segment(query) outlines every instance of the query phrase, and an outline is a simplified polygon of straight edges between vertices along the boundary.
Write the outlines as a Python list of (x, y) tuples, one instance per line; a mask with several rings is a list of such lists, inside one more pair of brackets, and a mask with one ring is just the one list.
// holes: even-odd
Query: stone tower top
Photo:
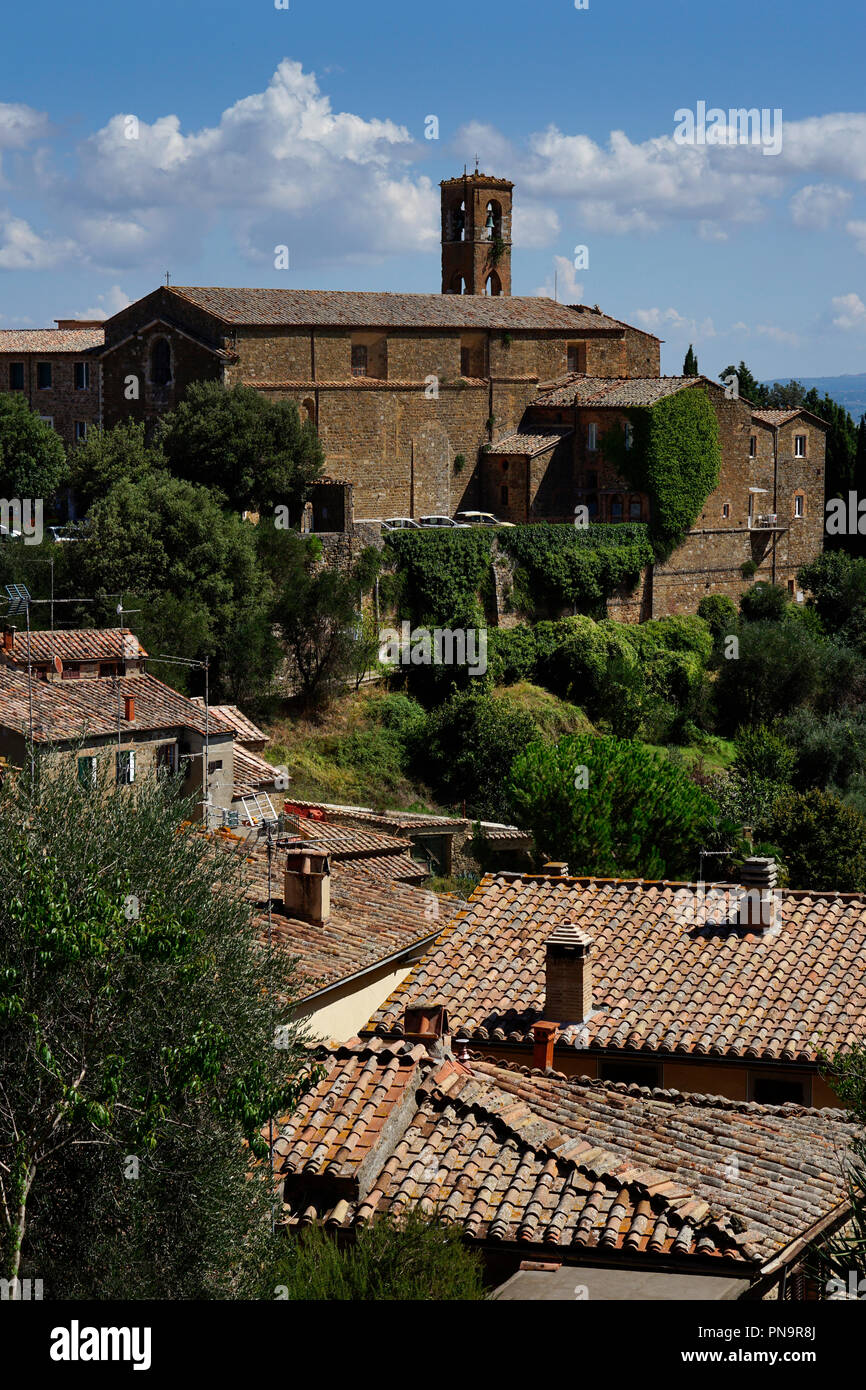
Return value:
[(476, 166), (475, 172), (441, 182), (442, 270), (442, 293), (511, 295), (511, 241), (512, 181), (481, 173)]

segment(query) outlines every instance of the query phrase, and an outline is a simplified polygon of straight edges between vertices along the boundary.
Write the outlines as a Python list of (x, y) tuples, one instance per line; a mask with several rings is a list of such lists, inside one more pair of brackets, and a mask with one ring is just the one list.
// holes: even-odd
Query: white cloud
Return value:
[(105, 319), (118, 312), (133, 302), (119, 285), (112, 285), (109, 290), (96, 296), (97, 301), (96, 305), (75, 311), (70, 317), (78, 319), (89, 320)]
[(797, 333), (784, 329), (777, 325), (767, 324), (757, 324), (754, 329), (756, 334), (787, 345), (798, 346), (801, 340)]
[(555, 210), (544, 205), (530, 200), (520, 200), (514, 204), (512, 219), (512, 240), (514, 245), (523, 249), (543, 249), (558, 241), (561, 228), (560, 220)]
[(842, 330), (856, 330), (866, 328), (866, 306), (858, 294), (854, 292), (832, 298), (832, 307), (835, 312), (833, 320), (834, 326)]
[(47, 135), (50, 129), (50, 124), (46, 115), (24, 104), (0, 102), (0, 148), (21, 148)]
[(636, 310), (634, 316), (643, 329), (659, 336), (686, 338), (694, 342), (716, 337), (716, 330), (712, 319), (708, 317), (701, 321), (687, 317), (671, 306), (664, 310), (655, 307), (647, 310)]
[(550, 298), (556, 297), (560, 303), (581, 303), (583, 299), (584, 287), (582, 283), (576, 281), (574, 262), (566, 257), (556, 255), (553, 259), (555, 274), (551, 274), (544, 284), (536, 289), (535, 295)]
[(851, 193), (837, 185), (823, 183), (803, 186), (789, 201), (793, 223), (804, 228), (823, 230), (830, 226), (831, 222), (843, 214), (851, 199)]
[(0, 270), (41, 270), (53, 268), (64, 261), (77, 256), (75, 244), (67, 239), (39, 235), (24, 219), (0, 212)]
[(861, 253), (866, 254), (866, 221), (860, 220), (851, 220), (846, 225), (846, 232), (855, 239), (856, 249)]

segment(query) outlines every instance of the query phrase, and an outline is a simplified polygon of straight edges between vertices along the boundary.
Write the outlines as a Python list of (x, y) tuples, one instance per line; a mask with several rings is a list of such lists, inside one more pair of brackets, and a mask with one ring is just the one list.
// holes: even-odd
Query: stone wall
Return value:
[[(68, 448), (75, 444), (75, 422), (81, 422), (89, 428), (96, 426), (100, 418), (100, 363), (85, 352), (78, 354), (45, 351), (36, 353), (14, 352), (0, 353), (0, 392), (8, 392), (10, 388), (10, 366), (14, 363), (24, 363), (24, 390), (13, 394), (22, 394), (35, 413), (49, 420)], [(75, 386), (75, 362), (87, 362), (90, 367), (90, 387), (78, 391)], [(50, 362), (52, 367), (52, 386), (46, 389), (37, 389), (37, 363)]]

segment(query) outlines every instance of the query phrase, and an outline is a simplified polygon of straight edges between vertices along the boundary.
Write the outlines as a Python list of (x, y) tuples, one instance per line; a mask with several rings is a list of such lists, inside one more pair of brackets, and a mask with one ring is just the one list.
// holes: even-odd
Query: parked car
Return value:
[(438, 515), (428, 515), (419, 518), (419, 525), (423, 528), (443, 528), (466, 527), (467, 523), (456, 521), (449, 517)]
[(50, 539), (56, 543), (62, 543), (80, 541), (84, 539), (83, 528), (80, 524), (70, 523), (65, 526), (50, 526), (47, 528)]
[(457, 512), (455, 519), (458, 525), (462, 523), (471, 526), (501, 526), (514, 528), (515, 524), (507, 521), (501, 521), (492, 514), (475, 510)]
[(0, 539), (20, 539), (23, 533), (13, 528), (9, 528), (4, 524), (0, 523)]
[(381, 524), (383, 533), (404, 529), (419, 529), (419, 524), (414, 519), (405, 517), (394, 517), (383, 520)]

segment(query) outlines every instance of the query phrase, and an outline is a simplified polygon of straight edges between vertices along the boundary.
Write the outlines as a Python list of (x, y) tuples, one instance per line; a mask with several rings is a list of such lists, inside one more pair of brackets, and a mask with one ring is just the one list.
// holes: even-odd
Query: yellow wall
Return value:
[(299, 1005), (295, 1014), (296, 1018), (307, 1020), (311, 1037), (344, 1041), (356, 1035), (386, 998), (410, 974), (411, 964), (402, 964), (397, 968), (392, 968), (374, 976), (365, 975), (360, 981), (336, 988), (321, 1000)]

